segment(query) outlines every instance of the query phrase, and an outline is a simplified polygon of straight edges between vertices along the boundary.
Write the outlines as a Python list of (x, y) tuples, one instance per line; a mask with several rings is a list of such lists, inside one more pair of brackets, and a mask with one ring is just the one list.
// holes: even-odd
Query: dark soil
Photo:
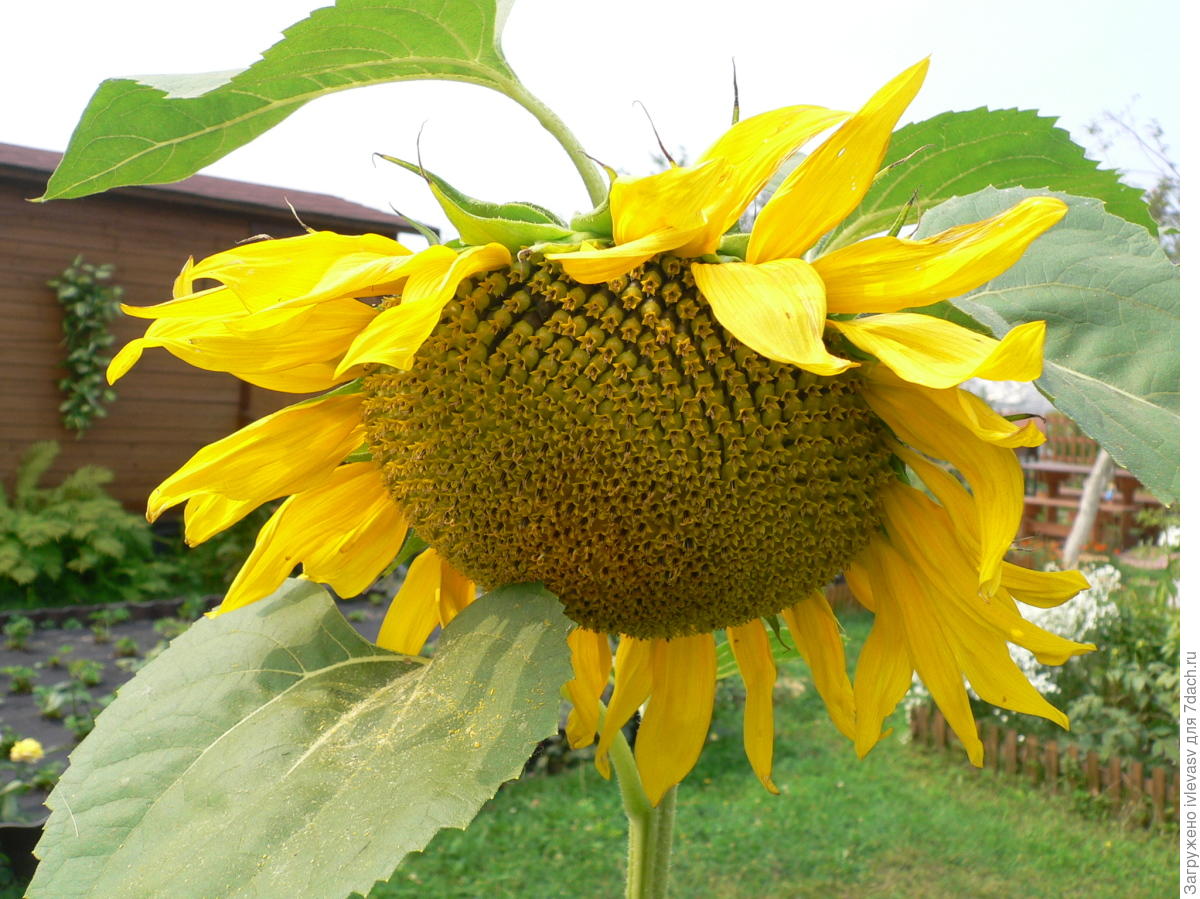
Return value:
[[(98, 685), (87, 688), (92, 712), (99, 715), (103, 704), (124, 683), (134, 675), (133, 663), (142, 663), (146, 655), (167, 642), (155, 625), (174, 616), (179, 604), (175, 603), (144, 604), (135, 610), (136, 619), (113, 625), (108, 642), (97, 642), (86, 616), (96, 609), (76, 610), (73, 616), (60, 610), (21, 613), (38, 621), (38, 627), (23, 649), (8, 649), (0, 636), (0, 670), (10, 666), (22, 666), (34, 669), (33, 687), (73, 683), (66, 665), (77, 659), (92, 660), (101, 666), (102, 679)], [(36, 738), (43, 746), (47, 755), (41, 763), (28, 766), (32, 770), (54, 762), (65, 768), (68, 756), (78, 742), (62, 720), (44, 717), (33, 693), (16, 694), (9, 692), (11, 679), (0, 672), (0, 732), (16, 738)], [(343, 612), (364, 637), (374, 640), (387, 606), (360, 599), (340, 603)], [(39, 820), (48, 813), (43, 804), (47, 792), (33, 791), (20, 797), (22, 820)], [(120, 638), (130, 638), (137, 646), (138, 655), (120, 659), (115, 653)], [(79, 629), (62, 629), (61, 622), (72, 617), (83, 624)], [(48, 662), (56, 653), (61, 657), (62, 667), (52, 667)], [(0, 779), (0, 788), (9, 778), (4, 774)], [(73, 712), (69, 704), (64, 710), (64, 716)], [(60, 651), (63, 646), (72, 647), (69, 652)]]

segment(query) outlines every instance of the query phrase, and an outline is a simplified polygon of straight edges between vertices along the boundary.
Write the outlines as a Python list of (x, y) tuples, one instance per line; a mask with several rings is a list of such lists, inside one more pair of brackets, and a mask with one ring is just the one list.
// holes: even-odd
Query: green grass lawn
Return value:
[[(783, 667), (776, 695), (776, 781), (783, 795), (767, 795), (745, 764), (740, 735), (741, 709), (736, 678), (721, 684), (711, 738), (698, 766), (680, 788), (673, 867), (673, 895), (681, 897), (1068, 897), (1156, 897), (1177, 895), (1176, 841), (1172, 833), (1125, 829), (1113, 820), (1079, 813), (1069, 797), (1053, 796), (897, 741), (895, 733), (862, 762), (828, 721), (800, 663)], [(443, 831), (423, 854), (411, 856), (387, 884), (378, 884), (370, 899), (401, 897), (555, 896), (610, 897), (623, 894), (625, 824), (616, 789), (587, 763), (556, 776), (534, 778), (508, 785), (466, 831)], [(849, 621), (849, 642), (860, 643), (869, 619)]]

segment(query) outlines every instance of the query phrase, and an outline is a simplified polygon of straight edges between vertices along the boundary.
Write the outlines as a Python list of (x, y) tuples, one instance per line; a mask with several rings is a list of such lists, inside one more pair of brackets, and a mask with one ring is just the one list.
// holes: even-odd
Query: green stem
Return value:
[(565, 124), (552, 110), (530, 92), (519, 82), (514, 82), (504, 93), (528, 110), (539, 122), (562, 146), (581, 176), (593, 205), (599, 207), (607, 197), (608, 187), (600, 171), (584, 150), (582, 145)]
[(619, 731), (610, 748), (610, 760), (616, 773), (629, 828), (626, 899), (666, 899), (669, 878), (669, 858), (672, 842), (676, 788), (671, 788), (664, 796), (657, 807), (652, 806), (645, 792), (632, 752), (622, 733)]

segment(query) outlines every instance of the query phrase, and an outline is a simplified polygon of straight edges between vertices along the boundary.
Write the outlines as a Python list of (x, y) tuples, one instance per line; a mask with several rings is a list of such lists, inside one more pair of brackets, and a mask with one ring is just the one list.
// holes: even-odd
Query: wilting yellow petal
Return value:
[(1070, 657), (1095, 649), (1089, 644), (1079, 644), (1050, 633), (1023, 619), (1010, 603), (978, 596), (974, 568), (958, 549), (954, 536), (955, 525), (944, 511), (916, 489), (899, 484), (885, 492), (883, 514), (890, 538), (915, 568), (930, 597), (941, 628), (961, 669), (982, 699), (997, 706), (1043, 717), (1067, 727), (1067, 717), (1042, 698), (1009, 656), (1008, 643), (1013, 642), (1032, 650), (1043, 663), (1060, 664)]
[(442, 561), (434, 549), (428, 549), (420, 554), (410, 563), (404, 580), (389, 606), (375, 641), (378, 646), (403, 654), (418, 655), (439, 622), (439, 595), (441, 587)]
[(285, 392), (308, 392), (327, 389), (351, 378), (352, 374), (335, 375), (335, 364), (360, 332), (378, 315), (378, 311), (354, 299), (338, 298), (315, 306), (295, 308), (273, 308), (243, 316), (220, 319), (169, 318), (153, 321), (143, 338), (136, 339), (122, 349), (109, 368), (110, 384), (126, 372), (147, 347), (162, 347), (189, 364), (205, 370), (227, 372), (251, 383), (280, 381)]
[(656, 807), (665, 793), (682, 780), (695, 764), (707, 739), (715, 694), (716, 674), (715, 644), (711, 633), (653, 641), (651, 660), (652, 689), (635, 745), (635, 757), (648, 799)]
[(889, 602), (899, 611), (914, 667), (953, 730), (962, 742), (969, 758), (974, 765), (983, 766), (983, 750), (963, 682), (963, 677), (933, 605), (918, 574), (912, 569), (912, 563), (885, 540), (880, 540), (874, 550), (882, 583), (871, 583), (878, 608)]
[[(981, 439), (979, 424), (981, 412), (971, 406), (960, 404), (957, 394), (971, 395), (961, 389), (935, 390), (905, 383), (877, 369), (871, 373), (864, 395), (871, 407), (905, 443), (932, 457), (947, 460), (964, 475), (974, 494), (980, 547), (979, 585), (990, 595), (999, 587), (999, 566), (1017, 532), (1023, 512), (1024, 479), (1014, 453)], [(1017, 427), (988, 411), (1015, 432)]]
[(599, 722), (599, 701), (612, 669), (612, 657), (607, 635), (582, 628), (576, 628), (568, 636), (567, 641), (570, 649), (574, 677), (565, 685), (573, 705), (567, 720), (566, 731), (569, 744), (573, 749), (590, 745), (595, 739)]
[(717, 320), (738, 339), (760, 354), (781, 362), (789, 363), (819, 375), (835, 375), (856, 364), (830, 355), (824, 346), (825, 306), (822, 284), (810, 265), (799, 259), (782, 259), (757, 265), (742, 263), (710, 264), (693, 263), (691, 267), (698, 288), (708, 301)]
[(651, 234), (607, 248), (587, 249), (563, 253), (547, 253), (546, 258), (558, 261), (568, 276), (581, 283), (593, 284), (606, 282), (627, 273), (653, 256), (679, 248), (702, 230), (701, 226), (683, 229), (669, 226)]
[(850, 739), (855, 739), (856, 728), (853, 690), (846, 672), (844, 648), (837, 620), (823, 592), (818, 590), (800, 602), (783, 610), (782, 614), (796, 645), (809, 667), (814, 684), (838, 730)]
[[(855, 728), (854, 742), (857, 755), (861, 758), (892, 731), (883, 732), (883, 724), (906, 694), (912, 683), (913, 668), (902, 618), (894, 601), (885, 601), (874, 606), (875, 615), (872, 628), (860, 651), (854, 678)], [(880, 584), (882, 589), (887, 588), (879, 562), (877, 543), (884, 540), (878, 535), (852, 566), (857, 583), (852, 587), (856, 597), (872, 595), (872, 584)]]
[(618, 177), (610, 189), (614, 244), (620, 245), (669, 229), (682, 233), (705, 225), (708, 220), (708, 210), (716, 202), (722, 187), (734, 175), (730, 166), (724, 159), (710, 159), (696, 165), (675, 167), (641, 178)]
[(826, 283), (829, 309), (832, 313), (889, 312), (922, 306), (964, 294), (1004, 272), (1018, 260), (1032, 242), (1066, 215), (1067, 205), (1053, 197), (1035, 197), (1024, 200), (993, 218), (953, 228), (929, 238), (913, 240), (885, 236), (861, 241), (818, 258), (813, 264)]
[(760, 114), (737, 122), (700, 157), (698, 165), (718, 158), (729, 164), (727, 176), (711, 199), (706, 210), (707, 224), (693, 240), (679, 249), (679, 255), (690, 257), (714, 252), (725, 232), (732, 226), (786, 158), (816, 134), (846, 119), (849, 113), (812, 106), (793, 106)]
[[(403, 281), (410, 251), (395, 241), (377, 234), (343, 235), (327, 232), (311, 232), (297, 237), (246, 243), (210, 257), (185, 269), (176, 283), (176, 291), (191, 280), (208, 278), (220, 281), (246, 313), (280, 304), (309, 305), (337, 297), (362, 297), (392, 293)], [(127, 307), (128, 314), (146, 318), (185, 317), (218, 314), (213, 311), (214, 291), (202, 291), (151, 307)], [(222, 293), (220, 302), (228, 303), (232, 297)]]
[(364, 440), (360, 394), (331, 396), (291, 406), (272, 414), (196, 452), (189, 461), (154, 490), (148, 500), (147, 517), (153, 522), (164, 510), (197, 494), (216, 493), (230, 499), (260, 503), (309, 488), (324, 479)]
[(447, 560), (439, 556), (441, 563), (441, 581), (437, 607), (439, 622), (442, 627), (446, 626), (464, 609), (476, 599), (477, 591), (474, 581), (457, 571)]
[(765, 788), (772, 793), (780, 792), (771, 778), (774, 733), (773, 718), (773, 689), (777, 674), (768, 636), (761, 620), (755, 619), (746, 624), (726, 629), (727, 638), (745, 686), (746, 694), (744, 713), (743, 734), (745, 752), (753, 770)]
[(312, 580), (329, 584), (340, 596), (353, 596), (365, 589), (398, 553), (408, 525), (385, 487), (378, 468), (372, 463), (354, 463), (342, 466), (319, 486), (295, 495), (284, 502), (259, 533), (254, 549), (235, 579), (217, 612), (226, 612), (265, 597), (275, 590), (299, 563), (303, 565), (305, 574)]
[(860, 349), (873, 355), (904, 380), (933, 388), (954, 387), (972, 378), (1031, 381), (1041, 376), (1045, 323), (1040, 321), (1014, 327), (1001, 342), (945, 320), (914, 313), (894, 313), (875, 315), (848, 321), (830, 320), (832, 324)]
[(261, 504), (256, 500), (231, 500), (219, 494), (196, 494), (187, 500), (184, 510), (184, 529), (185, 542), (190, 546), (195, 546), (200, 544), (239, 521)]
[(411, 366), (413, 357), (438, 324), (443, 310), (462, 280), (476, 274), (506, 265), (511, 261), (511, 253), (499, 243), (467, 248), (458, 254), (440, 245), (432, 246), (415, 257), (399, 304), (384, 311), (358, 336), (337, 368), (339, 374), (357, 364), (378, 363), (404, 370)]
[(622, 636), (618, 643), (614, 665), (614, 687), (600, 733), (595, 756), (595, 765), (604, 778), (610, 777), (609, 749), (618, 732), (650, 695), (652, 683), (651, 674), (651, 659), (652, 641)]
[[(915, 471), (923, 484), (934, 494), (954, 524), (954, 532), (959, 541), (975, 560), (979, 559), (978, 515), (975, 500), (956, 478), (946, 470), (897, 443), (893, 449), (899, 458)], [(1090, 586), (1079, 571), (1035, 571), (1004, 561), (1000, 567), (1000, 579), (1002, 590), (1010, 591), (1022, 602), (1044, 608), (1056, 607)]]
[(894, 126), (922, 85), (928, 66), (928, 60), (924, 60), (900, 74), (881, 89), (848, 121), (799, 165), (783, 182), (765, 206), (755, 222), (747, 252), (747, 262), (801, 257), (817, 240), (858, 206), (869, 188), (886, 152)]
[(1057, 607), (1091, 585), (1080, 571), (1034, 571), (1012, 563), (1004, 562), (1001, 567), (1001, 584), (1018, 600), (1029, 605), (1044, 608)]

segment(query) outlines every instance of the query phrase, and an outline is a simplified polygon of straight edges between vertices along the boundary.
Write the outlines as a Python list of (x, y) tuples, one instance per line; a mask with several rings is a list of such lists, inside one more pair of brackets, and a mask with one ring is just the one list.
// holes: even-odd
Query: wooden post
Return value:
[(1165, 771), (1160, 767), (1156, 767), (1151, 770), (1150, 785), (1150, 793), (1153, 812), (1153, 820), (1157, 823), (1161, 823), (1164, 819), (1166, 808), (1166, 780)]
[(1142, 762), (1138, 761), (1132, 761), (1129, 766), (1129, 769), (1126, 781), (1126, 793), (1132, 803), (1138, 803), (1142, 798), (1144, 786), (1144, 767)]
[(1018, 765), (1017, 750), (1017, 735), (1015, 731), (1011, 729), (1006, 729), (1003, 749), (1004, 767), (1005, 773), (1010, 774), (1016, 774)]
[(996, 771), (1000, 770), (999, 747), (999, 730), (997, 726), (993, 724), (986, 724), (984, 728), (983, 740), (985, 749), (984, 756), (985, 765), (989, 765)]
[(933, 711), (932, 731), (933, 745), (940, 750), (945, 750), (947, 743), (947, 723), (939, 708)]
[(1056, 793), (1058, 788), (1059, 760), (1059, 750), (1057, 742), (1052, 740), (1045, 746), (1045, 782), (1048, 788), (1051, 793)]
[(1031, 784), (1037, 784), (1040, 774), (1039, 742), (1037, 736), (1030, 736), (1026, 738), (1025, 746), (1024, 761), (1026, 769), (1026, 773), (1029, 778)]
[(1122, 769), (1120, 757), (1113, 756), (1108, 762), (1107, 767), (1107, 792), (1110, 799), (1115, 803), (1119, 803), (1122, 795)]
[(913, 713), (913, 733), (915, 742), (922, 744), (928, 744), (930, 735), (929, 723), (930, 713), (930, 709), (928, 705), (922, 704), (915, 707)]
[(1086, 785), (1089, 792), (1093, 795), (1099, 795), (1100, 791), (1100, 774), (1099, 759), (1095, 751), (1089, 751), (1085, 757), (1084, 768)]

